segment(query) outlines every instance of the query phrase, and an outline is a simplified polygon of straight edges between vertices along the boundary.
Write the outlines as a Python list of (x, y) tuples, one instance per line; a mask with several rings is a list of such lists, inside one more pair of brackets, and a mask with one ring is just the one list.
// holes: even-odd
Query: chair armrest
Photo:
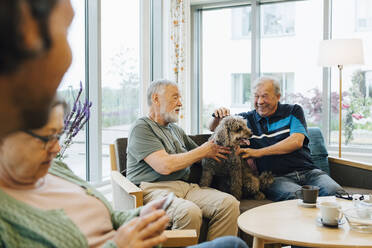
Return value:
[(164, 233), (167, 237), (168, 238), (166, 242), (161, 245), (164, 247), (182, 247), (189, 246), (197, 244), (198, 240), (196, 230), (192, 229), (185, 229), (183, 230), (168, 230), (164, 231)]
[(111, 171), (111, 180), (113, 188), (113, 205), (116, 210), (124, 210), (131, 209), (139, 207), (143, 205), (143, 194), (142, 190), (117, 171)]
[[(131, 182), (125, 177), (117, 171), (111, 171), (111, 178), (113, 189), (113, 201), (115, 210), (123, 211), (135, 208), (143, 205), (143, 191), (138, 187)], [(198, 240), (196, 230), (190, 229), (183, 230), (168, 230), (164, 231), (164, 232), (168, 239), (164, 244), (163, 242), (163, 247), (181, 247), (193, 245), (197, 244)]]

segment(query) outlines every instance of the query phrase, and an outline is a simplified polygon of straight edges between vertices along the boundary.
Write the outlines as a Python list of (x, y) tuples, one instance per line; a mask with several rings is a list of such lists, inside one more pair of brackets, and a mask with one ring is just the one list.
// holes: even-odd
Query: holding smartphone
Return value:
[(169, 193), (167, 197), (166, 198), (166, 199), (161, 208), (165, 211), (167, 210), (173, 201), (174, 199), (174, 193), (172, 192), (170, 193)]

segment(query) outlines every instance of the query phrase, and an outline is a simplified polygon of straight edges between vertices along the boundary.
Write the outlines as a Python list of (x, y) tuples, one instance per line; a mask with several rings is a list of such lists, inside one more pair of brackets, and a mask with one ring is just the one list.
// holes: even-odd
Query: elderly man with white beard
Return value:
[(182, 129), (175, 124), (178, 120), (179, 112), (182, 106), (180, 93), (176, 83), (166, 80), (159, 80), (151, 83), (147, 92), (147, 99), (149, 107), (149, 116), (139, 118), (131, 128), (128, 138), (127, 163), (127, 177), (144, 191), (144, 203), (163, 197), (173, 192), (176, 196), (166, 213), (170, 217), (173, 229), (195, 229), (199, 233), (203, 217), (210, 219), (207, 240), (212, 240), (218, 237), (229, 235), (237, 236), (237, 218), (239, 214), (239, 201), (229, 194), (210, 188), (205, 187), (201, 188), (196, 184), (189, 183), (190, 166), (204, 158), (212, 158), (218, 161), (226, 159), (225, 155), (230, 152), (228, 148), (217, 145), (213, 141), (209, 141), (198, 147), (185, 133)]

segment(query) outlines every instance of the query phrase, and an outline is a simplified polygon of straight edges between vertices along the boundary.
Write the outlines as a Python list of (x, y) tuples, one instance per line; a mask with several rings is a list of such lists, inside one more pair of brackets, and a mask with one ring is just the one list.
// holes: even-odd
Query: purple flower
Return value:
[(64, 158), (64, 154), (66, 150), (72, 143), (73, 138), (75, 137), (88, 121), (90, 117), (90, 108), (93, 104), (87, 98), (83, 105), (79, 99), (83, 90), (82, 86), (82, 82), (80, 82), (80, 88), (72, 109), (70, 113), (67, 114), (64, 123), (64, 133), (65, 131), (64, 139), (62, 142), (61, 150), (57, 156), (57, 158), (62, 159)]

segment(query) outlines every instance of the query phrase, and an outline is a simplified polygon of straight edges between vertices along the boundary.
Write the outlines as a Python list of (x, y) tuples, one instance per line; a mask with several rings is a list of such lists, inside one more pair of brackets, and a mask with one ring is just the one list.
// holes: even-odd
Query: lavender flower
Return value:
[(64, 128), (63, 130), (65, 134), (64, 139), (61, 145), (61, 149), (57, 156), (57, 158), (61, 160), (66, 157), (65, 152), (69, 146), (73, 143), (73, 139), (79, 132), (84, 126), (90, 118), (90, 108), (93, 104), (87, 98), (83, 105), (79, 99), (80, 97), (83, 90), (82, 82), (80, 82), (80, 88), (77, 96), (74, 102), (73, 108), (69, 114), (67, 114), (64, 120)]

